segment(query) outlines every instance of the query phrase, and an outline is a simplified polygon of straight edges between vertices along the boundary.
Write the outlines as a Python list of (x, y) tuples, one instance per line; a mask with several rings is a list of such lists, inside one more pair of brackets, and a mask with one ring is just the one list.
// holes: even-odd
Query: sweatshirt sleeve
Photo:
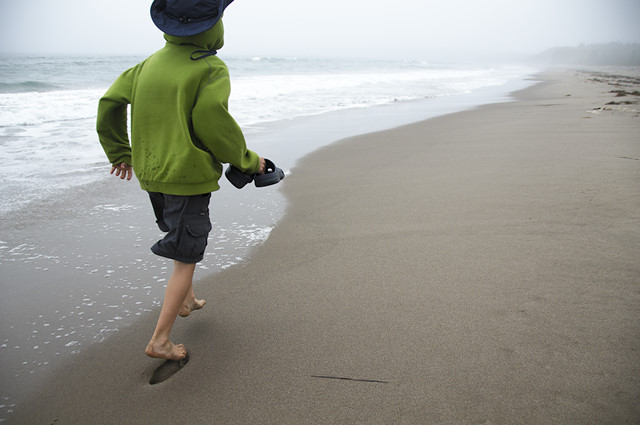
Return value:
[(247, 173), (256, 173), (259, 169), (259, 155), (247, 149), (245, 140), (240, 128), (228, 111), (228, 100), (230, 93), (230, 82), (227, 74), (214, 79), (202, 88), (192, 112), (192, 122), (195, 134), (198, 139), (212, 154), (217, 160), (223, 163), (229, 163)]
[(137, 72), (138, 66), (126, 71), (122, 74), (118, 78), (99, 101), (98, 108), (96, 128), (98, 133), (99, 140), (111, 164), (118, 164), (123, 163), (131, 164), (131, 150), (127, 127), (127, 108), (131, 101), (134, 78)]

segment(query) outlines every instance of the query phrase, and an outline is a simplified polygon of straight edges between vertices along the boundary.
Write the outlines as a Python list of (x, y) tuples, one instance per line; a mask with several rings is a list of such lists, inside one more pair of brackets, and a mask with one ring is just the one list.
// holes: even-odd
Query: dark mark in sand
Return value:
[(152, 385), (160, 383), (168, 379), (176, 373), (186, 365), (189, 360), (189, 355), (187, 352), (187, 356), (183, 359), (178, 361), (167, 360), (160, 365), (154, 372), (149, 382)]
[(338, 380), (342, 380), (356, 382), (377, 383), (381, 383), (385, 384), (390, 383), (387, 381), (371, 379), (358, 379), (346, 377), (329, 376), (317, 375), (311, 375), (312, 378), (327, 379)]

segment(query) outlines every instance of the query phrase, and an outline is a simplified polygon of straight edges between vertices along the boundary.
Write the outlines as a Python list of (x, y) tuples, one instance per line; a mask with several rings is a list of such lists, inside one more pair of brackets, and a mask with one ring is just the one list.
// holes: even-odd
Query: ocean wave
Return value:
[(260, 56), (256, 56), (249, 59), (250, 61), (255, 62), (282, 62), (297, 61), (298, 59), (299, 58), (293, 57), (270, 57), (268, 56), (264, 57)]
[(38, 81), (22, 81), (20, 82), (10, 83), (6, 83), (0, 82), (0, 93), (14, 93), (37, 92), (45, 92), (58, 90), (60, 87), (56, 85), (44, 82)]
[(104, 89), (91, 89), (89, 90), (74, 90), (38, 92), (5, 93), (0, 95), (0, 127), (29, 126), (44, 124), (54, 122), (61, 122), (96, 118), (98, 101), (104, 93)]

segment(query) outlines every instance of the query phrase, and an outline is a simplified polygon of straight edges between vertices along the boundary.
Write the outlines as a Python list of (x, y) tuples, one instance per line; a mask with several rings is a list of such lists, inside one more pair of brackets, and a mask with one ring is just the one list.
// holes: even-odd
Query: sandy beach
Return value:
[(535, 86), (516, 93), (517, 101), (490, 105), (384, 131), (346, 139), (320, 149), (300, 160), (281, 188), (288, 205), (284, 218), (247, 262), (196, 282), (198, 295), (208, 300), (205, 308), (176, 323), (172, 339), (187, 346), (191, 361), (162, 383), (148, 384), (154, 373), (167, 365), (144, 356), (144, 348), (156, 322), (158, 307), (102, 342), (91, 345), (49, 376), (45, 384), (18, 403), (6, 423), (33, 424), (351, 424), (627, 424), (640, 422), (640, 104), (640, 72), (632, 70), (599, 73), (566, 70), (544, 72)]

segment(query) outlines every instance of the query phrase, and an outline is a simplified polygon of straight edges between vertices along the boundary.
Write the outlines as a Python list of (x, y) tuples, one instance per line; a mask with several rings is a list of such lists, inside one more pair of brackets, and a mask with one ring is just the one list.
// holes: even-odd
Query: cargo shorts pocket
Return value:
[(209, 232), (211, 231), (212, 226), (207, 217), (207, 220), (199, 223), (193, 223), (185, 224), (182, 236), (179, 240), (178, 252), (180, 252), (180, 256), (186, 259), (191, 259), (196, 262), (201, 260), (203, 258), (205, 249), (207, 245)]

